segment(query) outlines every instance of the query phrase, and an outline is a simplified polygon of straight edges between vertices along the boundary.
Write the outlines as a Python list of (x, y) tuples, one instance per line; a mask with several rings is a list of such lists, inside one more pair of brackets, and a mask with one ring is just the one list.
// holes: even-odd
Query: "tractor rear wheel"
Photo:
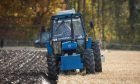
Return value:
[(93, 50), (91, 49), (86, 49), (84, 52), (84, 58), (85, 62), (86, 74), (94, 74), (95, 72), (95, 64)]
[(57, 72), (57, 68), (56, 57), (52, 56), (47, 58), (48, 70), (48, 80), (49, 80), (51, 84), (57, 84), (58, 76)]
[(102, 68), (101, 55), (100, 51), (99, 42), (97, 40), (96, 42), (92, 42), (92, 47), (94, 55), (95, 61), (95, 71), (98, 72), (102, 72)]

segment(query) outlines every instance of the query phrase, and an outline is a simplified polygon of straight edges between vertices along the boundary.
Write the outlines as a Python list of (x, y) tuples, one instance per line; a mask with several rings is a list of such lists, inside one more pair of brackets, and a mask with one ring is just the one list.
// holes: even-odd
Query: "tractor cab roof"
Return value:
[(82, 15), (80, 13), (76, 13), (74, 9), (70, 10), (67, 10), (58, 12), (57, 15), (53, 16), (52, 15), (52, 20), (62, 19), (73, 18), (80, 18), (78, 17)]
[(59, 15), (71, 14), (75, 14), (76, 13), (74, 9), (70, 10), (60, 11), (56, 14)]
[(58, 15), (52, 16), (52, 18), (50, 19), (55, 20), (63, 19), (72, 18), (77, 18), (81, 17), (81, 13), (77, 13), (73, 14), (68, 14)]

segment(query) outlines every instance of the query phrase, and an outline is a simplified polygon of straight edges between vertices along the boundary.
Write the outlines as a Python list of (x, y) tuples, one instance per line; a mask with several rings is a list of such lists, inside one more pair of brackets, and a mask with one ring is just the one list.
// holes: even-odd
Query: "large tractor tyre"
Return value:
[(84, 58), (86, 71), (86, 74), (94, 74), (95, 72), (95, 64), (93, 50), (91, 49), (86, 49), (84, 52)]
[(99, 44), (99, 42), (92, 42), (92, 47), (94, 55), (95, 61), (95, 71), (98, 72), (102, 72), (102, 68), (101, 55)]
[(48, 69), (48, 80), (49, 80), (51, 84), (57, 84), (58, 76), (57, 72), (58, 74), (57, 70), (57, 66), (56, 59), (53, 55), (52, 57), (48, 57), (47, 59)]

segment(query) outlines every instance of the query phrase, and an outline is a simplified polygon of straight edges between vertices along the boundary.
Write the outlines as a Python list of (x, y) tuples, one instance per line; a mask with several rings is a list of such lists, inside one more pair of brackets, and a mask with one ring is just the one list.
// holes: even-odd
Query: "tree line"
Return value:
[[(85, 26), (88, 33), (88, 35), (93, 37), (93, 39), (101, 40), (104, 42), (109, 42), (107, 43), (114, 42), (120, 43), (135, 44), (140, 44), (140, 1), (138, 0), (0, 0), (0, 29), (4, 29), (8, 30), (11, 27), (14, 29), (24, 30), (27, 33), (31, 32), (33, 34), (29, 34), (26, 38), (21, 38), (24, 39), (29, 39), (34, 38), (34, 37), (38, 30), (39, 32), (39, 28), (41, 25), (45, 25), (48, 29), (50, 26), (50, 20), (51, 16), (56, 14), (58, 11), (63, 10), (75, 8), (76, 12), (81, 12), (83, 16)], [(94, 28), (90, 28), (89, 22), (90, 23), (91, 21), (94, 25)], [(8, 25), (12, 25), (10, 26), (6, 26)]]

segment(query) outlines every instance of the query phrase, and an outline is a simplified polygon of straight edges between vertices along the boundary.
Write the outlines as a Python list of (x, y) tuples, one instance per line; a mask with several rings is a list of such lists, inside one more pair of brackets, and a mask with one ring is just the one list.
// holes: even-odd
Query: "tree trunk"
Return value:
[(37, 11), (36, 16), (33, 23), (34, 25), (38, 25), (41, 24), (42, 17), (41, 16), (40, 12), (38, 12)]
[(78, 2), (78, 12), (80, 12), (81, 8), (81, 3), (80, 2), (82, 1), (78, 0), (77, 0)]
[(66, 9), (70, 9), (71, 5), (71, 0), (65, 0), (66, 5)]
[(102, 46), (104, 50), (105, 48), (105, 36), (104, 32), (105, 34), (104, 30), (105, 26), (105, 21), (104, 23), (105, 19), (104, 21), (105, 17), (103, 16), (105, 16), (104, 12), (105, 2), (106, 1), (102, 0), (102, 44), (103, 42)]
[(118, 38), (117, 40), (122, 41), (121, 31), (119, 30), (121, 30), (120, 25), (120, 21), (119, 23), (120, 19), (120, 14), (121, 10), (120, 12), (121, 6), (120, 8), (121, 4), (120, 6), (121, 2), (116, 0), (115, 2), (114, 0), (114, 8), (115, 6), (114, 10), (115, 9), (114, 13), (115, 15), (114, 20), (115, 18), (115, 28), (116, 34)]
[(130, 14), (129, 18), (129, 22), (131, 30), (130, 31), (132, 34), (133, 36), (135, 32), (135, 26), (134, 25), (136, 22), (136, 9), (135, 4), (136, 6), (136, 0), (129, 0), (129, 16)]
[(86, 7), (86, 0), (83, 0), (83, 20), (85, 24), (85, 19)]

